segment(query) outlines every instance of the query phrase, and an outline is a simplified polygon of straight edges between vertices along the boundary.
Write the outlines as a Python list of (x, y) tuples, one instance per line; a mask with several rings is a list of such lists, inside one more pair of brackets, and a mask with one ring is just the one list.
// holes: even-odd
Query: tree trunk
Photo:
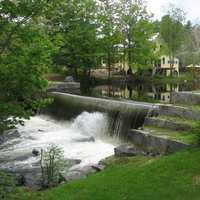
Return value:
[(172, 71), (173, 73), (174, 61), (174, 56), (172, 56), (174, 55), (170, 56), (170, 74), (171, 78), (173, 75)]
[(111, 75), (111, 58), (110, 49), (108, 52), (107, 62), (108, 74), (108, 79), (110, 79)]

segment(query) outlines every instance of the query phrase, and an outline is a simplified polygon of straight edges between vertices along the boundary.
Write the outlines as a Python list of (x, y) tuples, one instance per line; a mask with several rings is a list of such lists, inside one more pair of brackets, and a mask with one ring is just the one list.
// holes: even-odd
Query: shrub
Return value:
[(59, 175), (62, 170), (63, 170), (64, 166), (64, 154), (63, 149), (55, 145), (51, 145), (45, 150), (41, 150), (41, 163), (42, 177), (43, 187), (51, 187), (56, 186), (59, 182)]

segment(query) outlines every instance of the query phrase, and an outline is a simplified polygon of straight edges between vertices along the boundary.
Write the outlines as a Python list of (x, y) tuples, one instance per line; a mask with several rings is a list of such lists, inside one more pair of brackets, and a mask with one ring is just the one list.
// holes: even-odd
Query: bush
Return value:
[(10, 200), (12, 199), (12, 195), (16, 193), (17, 189), (16, 191), (16, 185), (14, 180), (12, 176), (6, 173), (0, 171), (0, 199), (3, 200)]
[(64, 154), (63, 149), (55, 145), (51, 145), (45, 150), (41, 150), (41, 163), (42, 177), (43, 187), (51, 187), (56, 186), (59, 182), (59, 175), (62, 170), (63, 170), (64, 166)]

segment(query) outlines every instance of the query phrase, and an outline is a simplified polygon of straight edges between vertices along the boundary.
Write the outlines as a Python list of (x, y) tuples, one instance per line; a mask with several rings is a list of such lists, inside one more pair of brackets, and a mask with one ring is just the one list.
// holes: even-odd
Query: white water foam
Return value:
[[(114, 148), (117, 143), (115, 140), (108, 137), (108, 120), (106, 115), (102, 113), (96, 112), (92, 113), (84, 112), (72, 121), (56, 121), (52, 119), (45, 116), (39, 116), (33, 117), (29, 120), (25, 122), (25, 126), (19, 126), (18, 129), (21, 135), (21, 137), (8, 142), (11, 144), (5, 149), (3, 149), (3, 153), (14, 154), (21, 154), (30, 152), (34, 149), (44, 149), (50, 144), (54, 144), (59, 146), (63, 148), (65, 158), (76, 159), (82, 160), (81, 165), (96, 164), (102, 159), (109, 156), (113, 155), (114, 151)], [(21, 161), (17, 164), (24, 164), (22, 163), (30, 164), (36, 160), (32, 157), (28, 159)], [(93, 142), (81, 142), (81, 139), (86, 139), (89, 137), (94, 137), (95, 141)]]

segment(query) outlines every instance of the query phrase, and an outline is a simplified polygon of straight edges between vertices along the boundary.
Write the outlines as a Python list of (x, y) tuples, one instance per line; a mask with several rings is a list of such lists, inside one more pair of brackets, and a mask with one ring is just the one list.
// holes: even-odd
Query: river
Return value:
[(44, 115), (32, 117), (30, 120), (26, 121), (24, 126), (18, 126), (17, 130), (19, 131), (20, 137), (13, 138), (12, 140), (9, 140), (1, 146), (0, 161), (4, 160), (1, 165), (1, 168), (11, 169), (13, 170), (21, 168), (32, 168), (38, 162), (39, 158), (32, 155), (32, 150), (35, 149), (39, 150), (42, 149), (46, 149), (48, 145), (53, 144), (57, 145), (63, 148), (64, 152), (64, 157), (67, 159), (80, 159), (81, 163), (78, 165), (82, 167), (93, 164), (97, 164), (101, 160), (114, 154), (114, 148), (118, 143), (117, 138), (111, 138), (108, 133), (108, 122), (107, 115), (99, 112), (87, 113), (89, 112), (84, 112), (75, 118), (69, 121), (65, 120), (60, 120), (58, 121), (54, 119)]

